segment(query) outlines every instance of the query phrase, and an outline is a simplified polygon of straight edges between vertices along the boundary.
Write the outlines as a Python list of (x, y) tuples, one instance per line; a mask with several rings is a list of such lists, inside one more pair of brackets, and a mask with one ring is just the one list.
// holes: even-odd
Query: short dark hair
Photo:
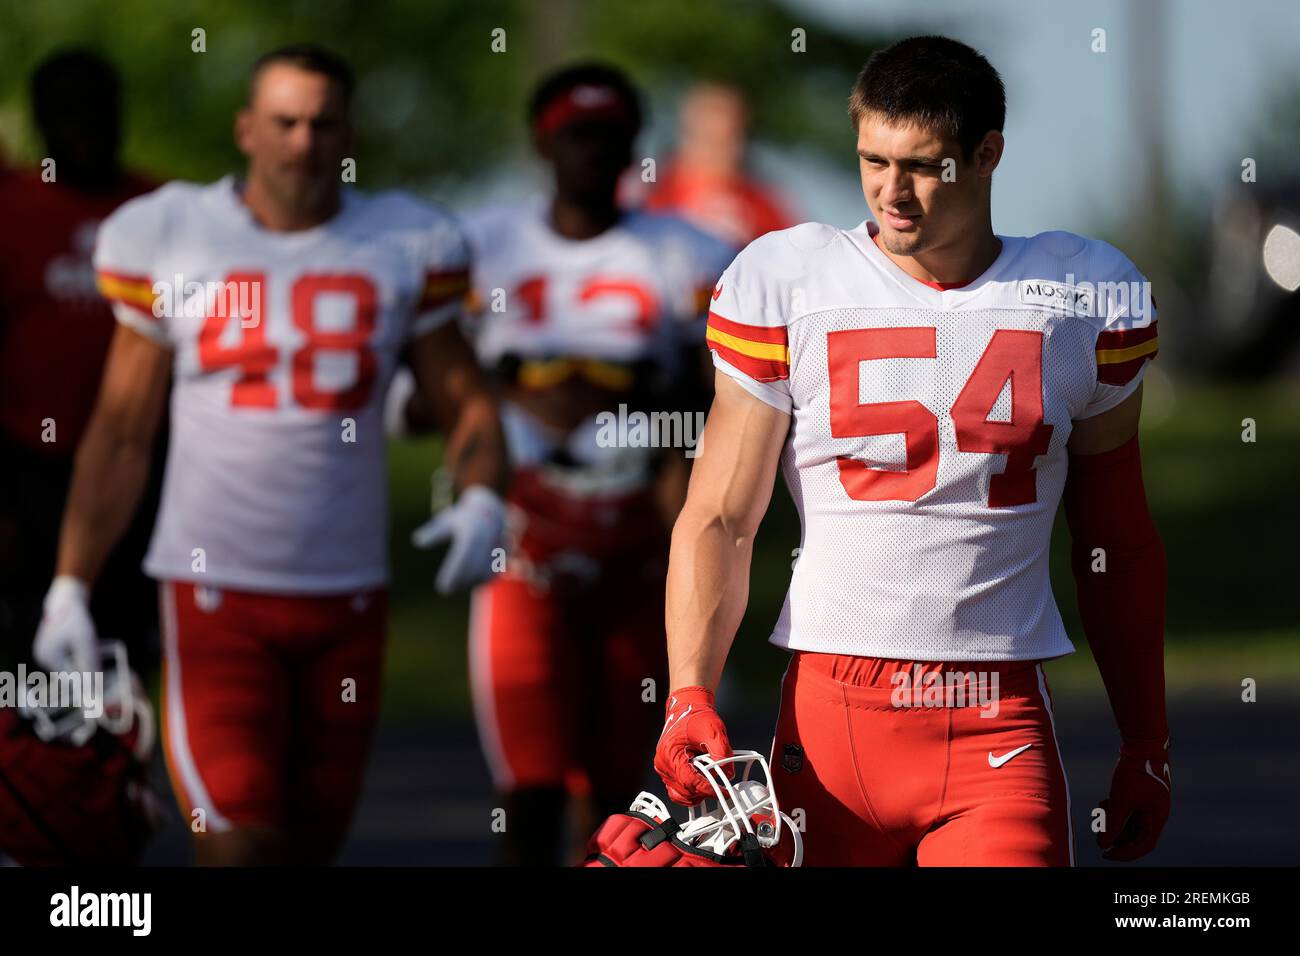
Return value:
[(313, 44), (301, 43), (280, 47), (264, 54), (255, 61), (249, 76), (248, 98), (251, 102), (261, 75), (268, 67), (279, 64), (286, 64), (307, 71), (323, 75), (340, 85), (345, 100), (350, 100), (355, 87), (355, 79), (351, 68), (344, 59), (326, 48)]
[(551, 101), (576, 87), (588, 85), (610, 87), (617, 91), (625, 102), (633, 128), (639, 130), (643, 117), (640, 96), (635, 86), (626, 73), (614, 66), (596, 61), (587, 61), (573, 64), (550, 73), (538, 83), (529, 101), (527, 112), (527, 122), (531, 128)]
[(73, 100), (84, 101), (89, 98), (98, 104), (111, 104), (114, 109), (119, 102), (120, 84), (117, 72), (111, 64), (93, 51), (83, 48), (67, 48), (51, 54), (41, 61), (32, 74), (30, 84), (33, 111), (39, 124), (51, 108), (61, 108), (61, 101)]
[(1005, 91), (1000, 75), (983, 55), (967, 45), (947, 37), (930, 35), (907, 38), (872, 54), (857, 78), (849, 99), (848, 112), (856, 131), (864, 114), (875, 113), (895, 123), (911, 122), (956, 139), (967, 159), (988, 131), (1004, 129), (1006, 108)]

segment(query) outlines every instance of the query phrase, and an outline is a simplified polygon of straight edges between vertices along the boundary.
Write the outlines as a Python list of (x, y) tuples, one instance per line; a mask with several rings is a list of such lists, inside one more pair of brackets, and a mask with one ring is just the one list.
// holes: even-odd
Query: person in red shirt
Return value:
[(694, 87), (681, 103), (678, 149), (646, 200), (647, 210), (675, 213), (701, 229), (738, 248), (767, 232), (791, 227), (797, 220), (768, 185), (751, 177), (745, 168), (748, 127), (748, 108), (743, 94), (733, 87), (708, 83)]
[[(46, 151), (38, 169), (12, 170), (0, 178), (0, 203), (12, 228), (0, 230), (0, 459), (0, 612), (0, 664), (10, 668), (30, 658), (31, 641), (41, 615), (41, 602), (53, 572), (59, 527), (75, 452), (98, 392), (103, 365), (115, 324), (109, 306), (96, 290), (91, 255), (98, 223), (125, 201), (152, 189), (157, 184), (122, 169), (119, 158), (121, 108), (118, 77), (113, 67), (92, 52), (76, 49), (57, 52), (38, 65), (31, 78), (32, 115)], [(138, 669), (155, 655), (156, 602), (153, 587), (138, 569), (156, 507), (146, 502), (107, 570), (110, 586), (98, 588), (95, 608), (105, 638), (126, 640)], [(160, 476), (162, 457), (156, 457), (155, 479)]]

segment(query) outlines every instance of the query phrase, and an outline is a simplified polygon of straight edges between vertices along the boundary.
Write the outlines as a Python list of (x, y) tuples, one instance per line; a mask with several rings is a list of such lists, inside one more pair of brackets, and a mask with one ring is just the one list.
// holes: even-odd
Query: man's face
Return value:
[(947, 245), (987, 218), (989, 179), (1002, 152), (1002, 134), (990, 131), (969, 160), (964, 158), (959, 143), (921, 126), (895, 124), (868, 112), (859, 123), (857, 147), (864, 196), (880, 230), (880, 240), (887, 251), (895, 255), (912, 256)]
[(697, 88), (688, 95), (681, 108), (680, 129), (683, 145), (691, 150), (693, 165), (705, 160), (710, 170), (729, 175), (735, 174), (743, 166), (747, 132), (747, 114), (745, 100), (739, 92), (727, 87), (709, 85)]
[(554, 131), (539, 146), (543, 155), (554, 167), (558, 191), (563, 195), (581, 199), (587, 197), (604, 202), (613, 196), (620, 176), (631, 162), (633, 134), (627, 127), (610, 121), (593, 119), (569, 123)]
[(56, 91), (41, 105), (37, 121), (49, 155), (59, 164), (59, 176), (70, 183), (90, 185), (112, 181), (117, 176), (118, 166), (117, 157), (120, 135), (119, 105), (116, 96), (112, 92), (90, 89), (80, 82), (75, 85)]
[(287, 64), (272, 64), (259, 77), (248, 106), (236, 118), (236, 137), (239, 148), (249, 159), (249, 179), (257, 179), (281, 202), (294, 209), (313, 208), (328, 201), (340, 189), (342, 161), (351, 151), (352, 133), (341, 85), (326, 76)]

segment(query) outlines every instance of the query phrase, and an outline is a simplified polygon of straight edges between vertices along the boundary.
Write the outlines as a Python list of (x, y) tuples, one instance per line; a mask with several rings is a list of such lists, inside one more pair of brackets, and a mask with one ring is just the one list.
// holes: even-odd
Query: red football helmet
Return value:
[(53, 709), (45, 707), (0, 708), (0, 850), (23, 866), (62, 866), (76, 864), (133, 865), (162, 814), (148, 781), (148, 763), (154, 743), (153, 712), (139, 679), (129, 670), (121, 642), (106, 642), (102, 647), (104, 666), (103, 713), (91, 718), (80, 708)]
[[(738, 751), (720, 761), (703, 754), (692, 761), (713, 788), (716, 797), (689, 808), (684, 824), (674, 820), (663, 800), (647, 791), (638, 795), (627, 812), (609, 817), (590, 839), (584, 866), (674, 867), (721, 866), (801, 866), (803, 855), (802, 837), (796, 824), (779, 809), (766, 759), (755, 751)], [(733, 781), (726, 770), (734, 764), (743, 767), (739, 780)], [(762, 781), (750, 777), (755, 768), (761, 769)]]

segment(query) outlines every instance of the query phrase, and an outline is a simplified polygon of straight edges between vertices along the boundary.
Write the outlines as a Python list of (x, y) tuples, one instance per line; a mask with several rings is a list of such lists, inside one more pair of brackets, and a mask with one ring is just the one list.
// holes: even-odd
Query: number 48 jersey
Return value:
[(716, 366), (756, 396), (793, 417), (782, 458), (783, 473), (802, 520), (802, 538), (787, 598), (771, 640), (791, 649), (915, 660), (1005, 660), (1051, 658), (1073, 652), (1051, 592), (1048, 561), (1051, 530), (1066, 478), (1068, 438), (1074, 422), (1113, 408), (1136, 390), (1157, 346), (1154, 306), (1146, 280), (1120, 252), (1106, 244), (1062, 232), (1001, 239), (1001, 253), (981, 278), (958, 288), (934, 288), (906, 274), (876, 246), (874, 222), (848, 230), (812, 223), (763, 236), (744, 249), (724, 274), (715, 292), (707, 335)]
[(228, 177), (208, 186), (174, 183), (124, 205), (100, 227), (95, 256), (99, 285), (121, 322), (174, 351), (170, 442), (161, 507), (144, 569), (153, 576), (263, 592), (306, 594), (338, 593), (376, 587), (387, 580), (386, 464), (381, 402), (401, 349), (410, 339), (458, 316), (468, 284), (468, 245), (452, 217), (399, 192), (368, 196), (345, 189), (340, 211), (323, 225), (299, 232), (272, 232), (258, 226)]

